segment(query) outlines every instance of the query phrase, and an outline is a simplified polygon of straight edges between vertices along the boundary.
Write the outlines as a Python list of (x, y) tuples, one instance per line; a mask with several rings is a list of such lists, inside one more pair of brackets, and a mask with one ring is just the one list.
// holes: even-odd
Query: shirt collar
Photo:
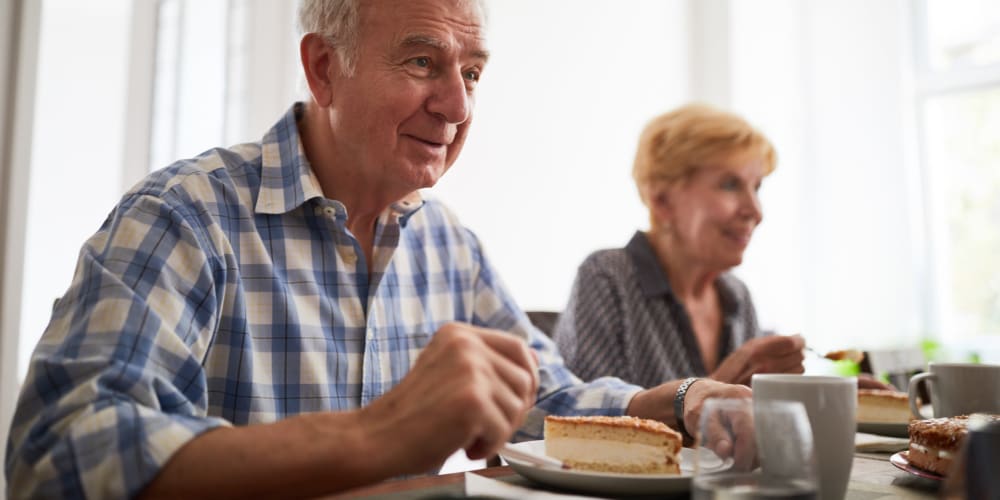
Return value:
[(646, 297), (652, 297), (664, 295), (673, 295), (668, 279), (656, 256), (654, 251), (645, 234), (637, 230), (625, 248), (627, 253), (635, 264), (637, 272), (637, 279), (640, 289)]
[(405, 228), (408, 220), (413, 215), (426, 203), (419, 191), (414, 191), (391, 205), (388, 209), (389, 213), (394, 213), (398, 218), (400, 226)]
[[(296, 102), (268, 132), (262, 140), (261, 178), (260, 189), (255, 209), (258, 214), (279, 214), (291, 211), (309, 200), (316, 198), (323, 199), (324, 194), (306, 156), (297, 125), (303, 114), (304, 106), (303, 102)], [(424, 201), (419, 191), (414, 191), (391, 205), (387, 211), (398, 216), (400, 225), (405, 227), (407, 220), (423, 206)]]
[(289, 212), (311, 199), (324, 196), (305, 154), (296, 121), (302, 116), (304, 105), (297, 101), (267, 133), (262, 140), (262, 160), (260, 189), (255, 209), (256, 213), (269, 214), (277, 214)]
[[(665, 271), (661, 265), (650, 242), (645, 234), (637, 230), (625, 248), (627, 253), (631, 258), (636, 268), (639, 287), (645, 297), (650, 298), (660, 296), (666, 296), (675, 301), (677, 299), (671, 287)], [(727, 273), (722, 273), (716, 281), (719, 292), (724, 315), (731, 315), (738, 314), (742, 305), (736, 298), (736, 292), (733, 285), (729, 280), (733, 278)]]

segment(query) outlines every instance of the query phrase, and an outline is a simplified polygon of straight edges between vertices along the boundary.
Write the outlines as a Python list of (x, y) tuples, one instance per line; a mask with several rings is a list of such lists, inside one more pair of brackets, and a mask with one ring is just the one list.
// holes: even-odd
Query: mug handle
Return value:
[(932, 417), (926, 416), (920, 412), (920, 409), (917, 405), (917, 400), (918, 390), (921, 382), (936, 379), (936, 375), (930, 372), (926, 372), (917, 374), (910, 378), (908, 386), (908, 394), (910, 409), (913, 416), (922, 419), (928, 419)]

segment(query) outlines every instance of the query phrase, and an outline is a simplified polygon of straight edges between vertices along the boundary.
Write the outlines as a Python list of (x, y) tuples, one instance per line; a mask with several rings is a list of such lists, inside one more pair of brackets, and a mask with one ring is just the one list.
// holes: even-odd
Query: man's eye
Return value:
[(471, 70), (465, 72), (465, 78), (470, 81), (477, 82), (480, 80), (481, 75), (479, 71)]
[(426, 57), (418, 57), (411, 60), (412, 63), (418, 67), (425, 68), (429, 67), (431, 63), (430, 58)]

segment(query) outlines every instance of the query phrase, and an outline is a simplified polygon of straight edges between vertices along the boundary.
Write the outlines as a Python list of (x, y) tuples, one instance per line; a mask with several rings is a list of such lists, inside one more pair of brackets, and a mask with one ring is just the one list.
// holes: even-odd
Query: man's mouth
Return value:
[(432, 147), (444, 147), (450, 144), (450, 141), (441, 139), (433, 138), (425, 138), (417, 136), (411, 135), (405, 135), (408, 137), (418, 142), (426, 145)]

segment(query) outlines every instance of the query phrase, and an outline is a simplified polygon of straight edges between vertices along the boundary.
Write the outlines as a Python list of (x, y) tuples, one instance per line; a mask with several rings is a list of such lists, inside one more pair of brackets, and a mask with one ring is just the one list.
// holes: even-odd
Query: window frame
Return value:
[[(929, 130), (926, 108), (930, 100), (944, 96), (962, 94), (992, 88), (1000, 88), (1000, 61), (984, 66), (966, 67), (944, 70), (934, 70), (930, 63), (929, 40), (929, 0), (919, 0), (913, 3), (912, 20), (912, 39), (914, 78), (913, 105), (917, 138), (917, 163), (922, 186), (920, 191), (924, 214), (923, 229), (925, 236), (928, 268), (925, 277), (925, 300), (928, 305), (926, 329), (939, 341), (949, 336), (953, 328), (949, 318), (949, 310), (952, 306), (948, 254), (945, 248), (949, 229), (941, 198), (935, 190), (935, 174), (929, 162)], [(962, 342), (975, 340), (984, 336), (984, 332), (975, 332), (968, 336), (961, 335)]]

